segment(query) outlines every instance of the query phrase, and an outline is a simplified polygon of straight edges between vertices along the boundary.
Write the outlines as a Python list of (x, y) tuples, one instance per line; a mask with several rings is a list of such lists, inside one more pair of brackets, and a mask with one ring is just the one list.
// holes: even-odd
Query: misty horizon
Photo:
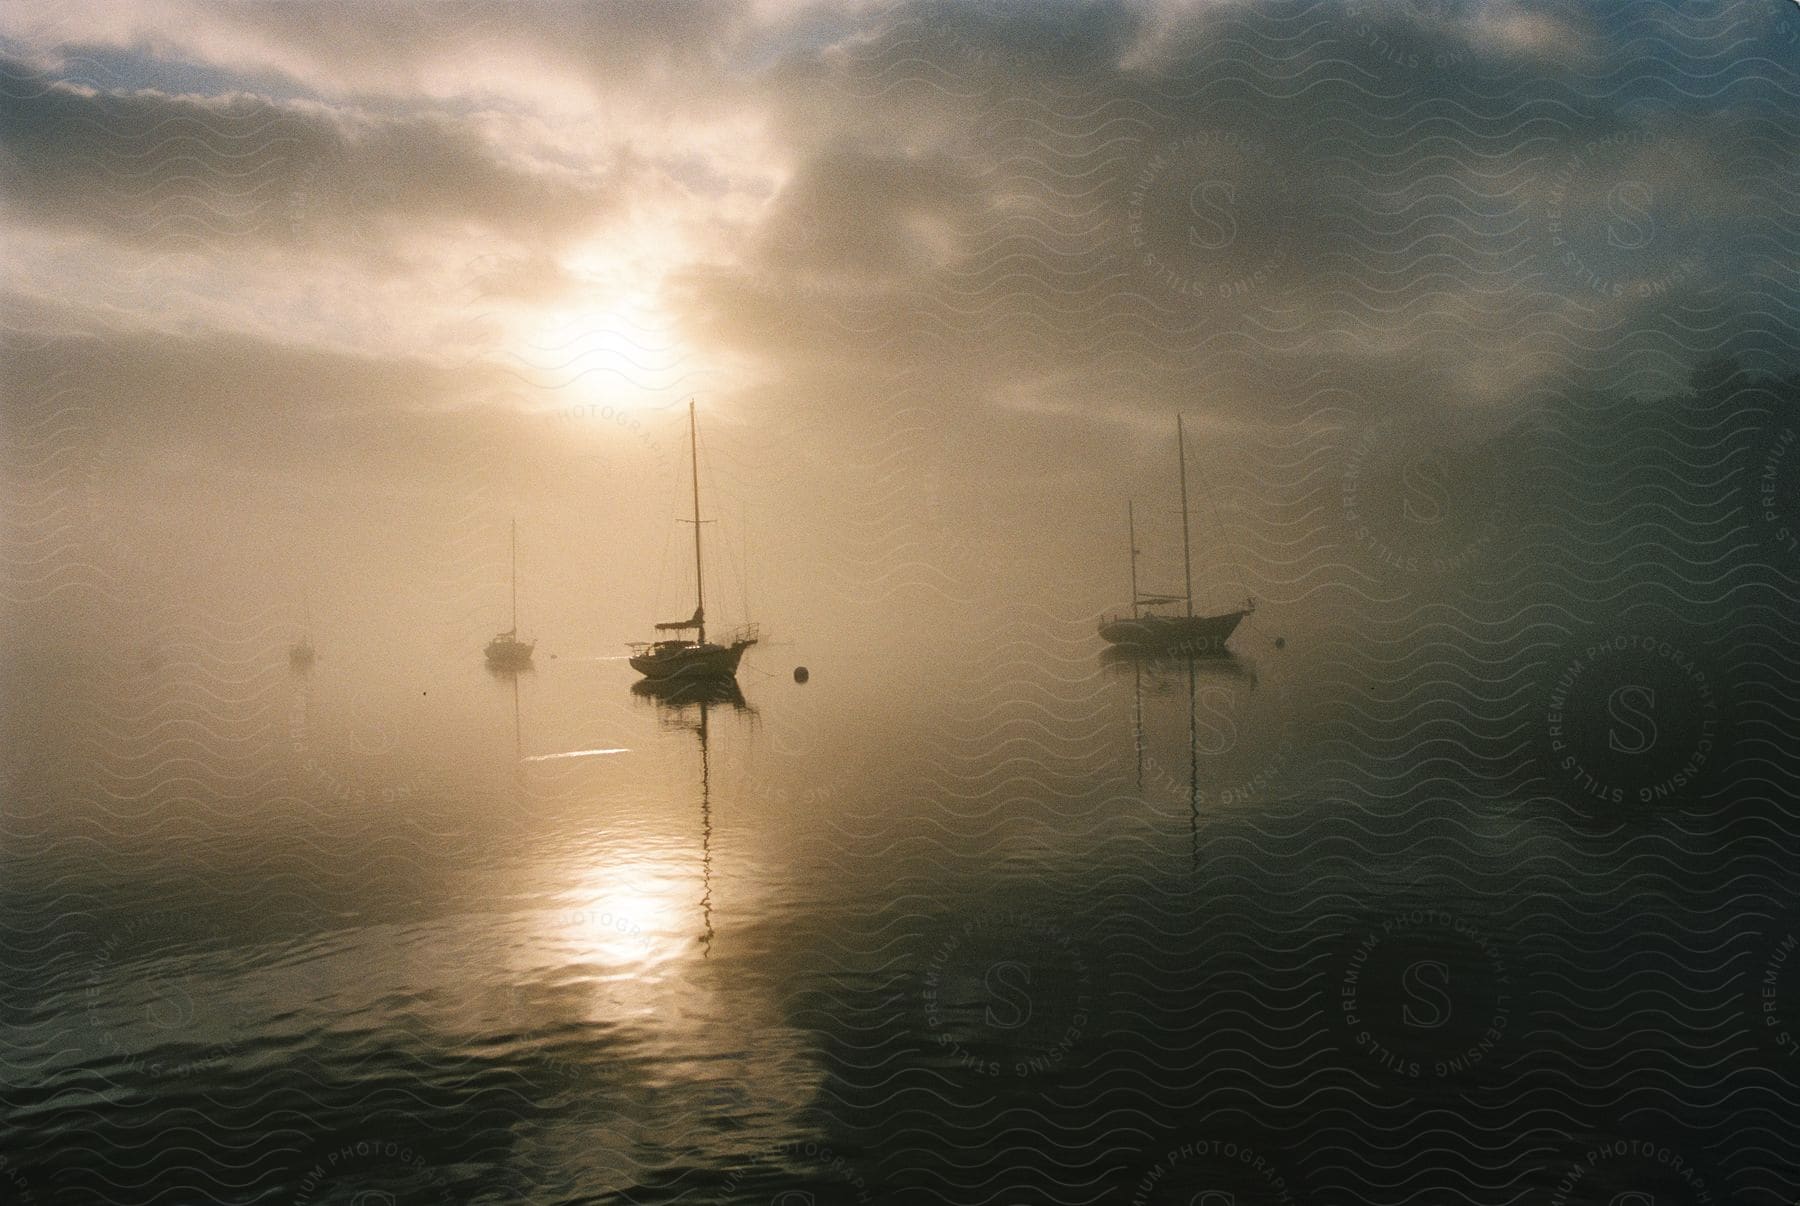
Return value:
[(1199, 1202), (1792, 1203), (1800, 1194), (1791, 1105), (1800, 1031), (1795, 602), (1800, 599), (1800, 5), (1790, 0), (17, 0), (0, 7), (0, 605), (0, 1065), (0, 1200), (83, 1203)]

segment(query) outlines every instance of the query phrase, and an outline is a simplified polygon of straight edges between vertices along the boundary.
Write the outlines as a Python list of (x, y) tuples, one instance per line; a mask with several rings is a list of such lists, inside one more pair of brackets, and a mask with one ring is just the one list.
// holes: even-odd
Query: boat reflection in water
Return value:
[(631, 692), (636, 697), (653, 700), (658, 705), (658, 713), (666, 720), (678, 725), (690, 709), (698, 708), (703, 722), (706, 706), (727, 706), (738, 712), (755, 712), (746, 700), (735, 678), (682, 677), (667, 679), (641, 679), (631, 684)]
[(1109, 645), (1098, 655), (1102, 664), (1120, 670), (1130, 669), (1140, 680), (1149, 679), (1154, 693), (1165, 694), (1187, 681), (1190, 675), (1196, 681), (1241, 682), (1253, 685), (1257, 679), (1257, 669), (1253, 661), (1228, 652), (1220, 654), (1208, 653), (1187, 654), (1168, 651), (1145, 651), (1126, 645)]
[(633, 696), (655, 702), (661, 722), (669, 727), (691, 729), (698, 738), (701, 772), (700, 822), (701, 850), (701, 901), (702, 929), (698, 937), (705, 957), (710, 957), (714, 935), (712, 889), (712, 819), (710, 793), (709, 712), (716, 707), (728, 707), (739, 713), (754, 713), (734, 678), (682, 677), (667, 679), (645, 679), (632, 683)]
[(508, 665), (489, 660), (486, 665), (487, 672), (496, 682), (508, 684), (510, 688), (514, 734), (514, 759), (522, 764), (523, 759), (519, 680), (523, 673), (535, 673), (535, 667), (528, 662), (521, 665)]
[(316, 659), (316, 649), (309, 636), (303, 635), (289, 647), (289, 667), (296, 672), (303, 672), (311, 669)]
[(1200, 854), (1199, 831), (1201, 788), (1198, 701), (1201, 683), (1223, 684), (1247, 697), (1255, 695), (1258, 679), (1255, 665), (1232, 654), (1200, 654), (1188, 656), (1169, 653), (1148, 654), (1123, 646), (1109, 646), (1099, 655), (1102, 665), (1119, 672), (1130, 670), (1133, 682), (1133, 732), (1137, 786), (1141, 792), (1145, 786), (1146, 744), (1143, 703), (1146, 690), (1154, 697), (1166, 697), (1181, 691), (1187, 698), (1186, 756), (1187, 782), (1180, 785), (1161, 767), (1161, 777), (1184, 789), (1189, 809), (1190, 854), (1193, 867), (1198, 867)]
[(288, 657), (290, 669), (297, 673), (303, 673), (311, 669), (316, 659), (316, 650), (312, 636), (309, 594), (303, 594), (303, 616), (300, 636), (289, 646)]

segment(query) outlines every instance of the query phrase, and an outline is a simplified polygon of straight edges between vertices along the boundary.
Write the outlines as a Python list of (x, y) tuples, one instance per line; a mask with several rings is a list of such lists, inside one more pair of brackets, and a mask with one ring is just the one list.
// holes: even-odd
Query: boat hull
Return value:
[(1249, 611), (1239, 610), (1210, 616), (1155, 616), (1125, 617), (1101, 621), (1099, 634), (1112, 645), (1137, 650), (1186, 654), (1222, 654), (1226, 652), (1226, 643)]
[(517, 641), (504, 637), (497, 637), (484, 650), (485, 659), (490, 667), (498, 669), (522, 669), (531, 666), (535, 644)]
[(734, 679), (744, 651), (754, 642), (745, 641), (726, 646), (711, 644), (691, 644), (675, 648), (653, 649), (631, 656), (628, 660), (631, 667), (647, 678), (658, 681), (688, 679)]

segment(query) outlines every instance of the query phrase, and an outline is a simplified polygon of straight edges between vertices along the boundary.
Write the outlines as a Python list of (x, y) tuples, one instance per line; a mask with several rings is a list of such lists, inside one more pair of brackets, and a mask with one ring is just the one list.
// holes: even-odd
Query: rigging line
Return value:
[(1255, 631), (1257, 636), (1272, 648), (1277, 648), (1276, 642), (1277, 638), (1271, 637), (1264, 632), (1256, 621), (1256, 617), (1254, 613), (1244, 617), (1244, 621)]
[[(726, 577), (735, 578), (745, 604), (745, 611), (740, 617), (740, 622), (748, 621), (748, 561), (731, 555), (732, 547), (724, 538), (724, 505), (726, 497), (723, 493), (718, 493), (716, 484), (714, 488), (720, 501), (720, 539), (718, 543), (721, 549), (725, 565)], [(739, 503), (740, 524), (746, 512), (746, 505), (741, 495), (735, 494), (731, 497)], [(716, 476), (709, 464), (709, 472), (716, 483)], [(747, 528), (743, 533), (747, 553)]]
[[(709, 497), (717, 499), (716, 484), (713, 480), (709, 446), (699, 435), (698, 421), (690, 417), (689, 432), (693, 444), (690, 457), (696, 495), (694, 520), (696, 541), (700, 541), (701, 524), (713, 521), (702, 519), (697, 497), (703, 472), (709, 488)], [(703, 574), (702, 557), (710, 545), (717, 563), (716, 544), (717, 540), (701, 544), (702, 553), (696, 556), (696, 573)], [(690, 397), (690, 409), (694, 406), (696, 398)]]
[[(718, 477), (710, 452), (709, 436), (698, 439), (699, 455), (708, 489), (716, 507), (722, 515), (725, 494), (718, 486)], [(748, 606), (747, 567), (735, 567), (729, 553), (729, 548), (723, 537), (722, 520), (708, 520), (720, 524), (719, 538), (711, 542), (715, 549), (724, 550), (722, 554), (724, 575), (728, 577), (735, 575), (745, 595), (746, 609), (743, 620), (749, 620)], [(715, 552), (715, 573), (719, 572), (721, 554)], [(744, 504), (739, 497), (740, 507)]]
[[(1215, 542), (1222, 539), (1226, 531), (1209, 474), (1203, 463), (1196, 463), (1201, 479), (1201, 491), (1206, 498), (1214, 523)], [(1210, 574), (1208, 580), (1212, 580)]]

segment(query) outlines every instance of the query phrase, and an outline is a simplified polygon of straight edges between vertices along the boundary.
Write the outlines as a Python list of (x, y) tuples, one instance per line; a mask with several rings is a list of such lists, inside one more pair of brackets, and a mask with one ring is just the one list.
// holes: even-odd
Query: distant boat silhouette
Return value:
[(485, 658), (490, 667), (500, 670), (519, 670), (531, 665), (535, 643), (518, 640), (517, 603), (517, 542), (515, 517), (511, 526), (511, 627), (492, 638), (485, 648)]
[(759, 639), (755, 625), (745, 625), (735, 630), (724, 645), (706, 640), (697, 449), (697, 422), (694, 405), (690, 400), (690, 457), (693, 480), (693, 520), (694, 534), (694, 552), (696, 572), (696, 608), (688, 620), (656, 623), (657, 633), (695, 631), (695, 638), (676, 637), (629, 645), (633, 652), (628, 661), (632, 668), (651, 680), (734, 680), (743, 653)]
[(302, 670), (310, 668), (316, 660), (316, 652), (310, 629), (310, 607), (309, 596), (303, 592), (303, 619), (302, 634), (289, 648), (289, 664), (293, 670)]
[[(1131, 596), (1130, 615), (1110, 614), (1100, 618), (1098, 633), (1110, 644), (1148, 652), (1169, 652), (1191, 654), (1223, 654), (1229, 639), (1243, 619), (1255, 610), (1255, 599), (1247, 600), (1242, 608), (1209, 615), (1194, 615), (1185, 448), (1181, 417), (1177, 415), (1177, 433), (1181, 502), (1184, 570), (1184, 595), (1141, 593), (1138, 587), (1134, 508), (1128, 499), (1128, 526)], [(1181, 603), (1185, 613), (1171, 616), (1144, 609)]]

